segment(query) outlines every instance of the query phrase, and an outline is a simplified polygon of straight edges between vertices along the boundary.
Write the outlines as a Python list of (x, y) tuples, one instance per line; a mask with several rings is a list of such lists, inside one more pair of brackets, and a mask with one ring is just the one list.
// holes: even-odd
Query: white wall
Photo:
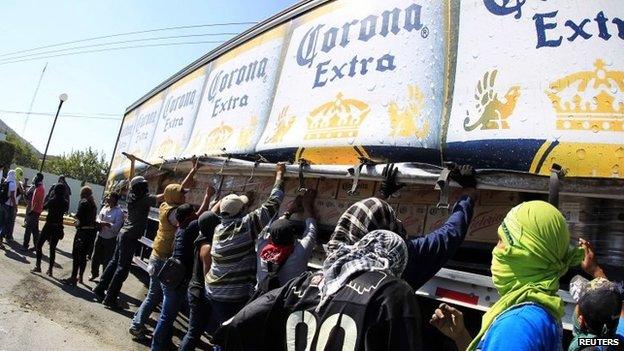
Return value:
[[(75, 213), (80, 199), (80, 192), (82, 181), (67, 177), (66, 180), (71, 189), (70, 208), (70, 213)], [(99, 210), (100, 206), (99, 207), (104, 191), (104, 186), (88, 183), (84, 184), (90, 186), (93, 191), (93, 195)], [(51, 186), (57, 182), (59, 175), (43, 172), (44, 178), (44, 185), (46, 189), (46, 195)], [(29, 184), (32, 182), (38, 170), (16, 165), (12, 165), (10, 169), (15, 169), (15, 167), (20, 167), (24, 172), (24, 177), (29, 179)]]

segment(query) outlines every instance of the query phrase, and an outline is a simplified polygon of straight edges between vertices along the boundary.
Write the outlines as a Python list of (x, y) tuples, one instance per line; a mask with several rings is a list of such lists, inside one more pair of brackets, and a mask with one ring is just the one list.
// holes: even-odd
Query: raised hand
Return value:
[(579, 245), (584, 249), (585, 253), (585, 258), (581, 263), (581, 267), (586, 273), (590, 274), (593, 278), (601, 277), (605, 277), (605, 276), (595, 257), (594, 249), (591, 243), (579, 237)]
[(405, 186), (406, 184), (398, 183), (396, 177), (397, 179), (398, 168), (393, 164), (392, 163), (385, 166), (382, 172), (383, 180), (379, 192), (382, 199), (388, 199), (391, 195)]
[(465, 327), (463, 317), (463, 313), (455, 308), (443, 303), (434, 311), (434, 313), (430, 320), (430, 324), (437, 328), (441, 332), (448, 337), (454, 340), (457, 345), (460, 349), (466, 349), (470, 342), (471, 338)]

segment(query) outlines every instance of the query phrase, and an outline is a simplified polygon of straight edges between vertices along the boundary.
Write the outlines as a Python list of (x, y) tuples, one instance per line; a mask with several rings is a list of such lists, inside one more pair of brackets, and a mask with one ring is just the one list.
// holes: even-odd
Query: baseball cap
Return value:
[(221, 200), (220, 205), (220, 210), (221, 214), (225, 217), (232, 217), (238, 214), (242, 209), (249, 201), (248, 196), (242, 195), (231, 194), (226, 196)]
[(136, 184), (143, 183), (147, 183), (147, 180), (142, 176), (135, 176), (130, 182), (130, 186), (131, 188), (135, 186)]
[(583, 317), (588, 328), (592, 333), (599, 335), (610, 334), (617, 326), (622, 306), (622, 289), (620, 285), (603, 278), (596, 278), (590, 281), (582, 277), (577, 275), (570, 282), (570, 293), (578, 305), (580, 313)]

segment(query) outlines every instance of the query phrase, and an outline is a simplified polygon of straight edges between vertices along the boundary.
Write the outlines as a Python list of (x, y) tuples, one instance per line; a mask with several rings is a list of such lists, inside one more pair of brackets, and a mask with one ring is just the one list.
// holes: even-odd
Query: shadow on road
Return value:
[(30, 262), (25, 256), (21, 255), (16, 252), (9, 250), (5, 250), (5, 256), (16, 261), (23, 263), (30, 264)]

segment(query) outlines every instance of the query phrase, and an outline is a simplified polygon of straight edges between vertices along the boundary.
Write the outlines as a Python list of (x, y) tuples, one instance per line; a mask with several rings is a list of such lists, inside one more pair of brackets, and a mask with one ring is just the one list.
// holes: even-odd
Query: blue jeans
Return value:
[(161, 313), (156, 327), (153, 334), (152, 341), (151, 350), (154, 351), (166, 350), (171, 343), (173, 332), (173, 325), (176, 319), (181, 306), (185, 299), (185, 287), (173, 289), (161, 283), (161, 287), (164, 295)]
[(187, 332), (179, 347), (179, 351), (191, 351), (195, 350), (196, 346), (199, 342), (203, 333), (207, 330), (210, 321), (211, 311), (210, 306), (206, 298), (203, 294), (203, 290), (201, 291), (201, 295), (197, 296), (199, 294), (194, 294), (189, 290), (188, 294), (189, 308), (189, 324)]
[(210, 307), (211, 312), (208, 324), (208, 333), (213, 334), (220, 325), (232, 317), (242, 309), (245, 305), (247, 301), (233, 302), (216, 301), (207, 296), (206, 299)]
[(16, 213), (14, 211), (13, 206), (5, 205), (7, 204), (2, 204), (3, 213), (2, 218), (2, 222), (0, 226), (0, 241), (3, 237), (7, 240), (13, 240), (13, 235), (14, 225), (16, 217)]
[(163, 292), (161, 283), (157, 275), (166, 261), (150, 257), (148, 269), (150, 269), (150, 282), (148, 292), (146, 297), (135, 314), (131, 324), (135, 328), (142, 328), (154, 310), (159, 305), (163, 298)]

